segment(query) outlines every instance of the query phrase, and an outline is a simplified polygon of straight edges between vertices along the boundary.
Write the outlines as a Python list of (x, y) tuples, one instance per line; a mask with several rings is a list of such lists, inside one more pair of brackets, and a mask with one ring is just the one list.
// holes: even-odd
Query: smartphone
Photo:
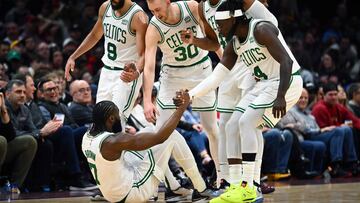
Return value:
[(58, 121), (62, 121), (60, 122), (64, 123), (65, 115), (61, 113), (57, 113), (54, 115), (54, 119)]

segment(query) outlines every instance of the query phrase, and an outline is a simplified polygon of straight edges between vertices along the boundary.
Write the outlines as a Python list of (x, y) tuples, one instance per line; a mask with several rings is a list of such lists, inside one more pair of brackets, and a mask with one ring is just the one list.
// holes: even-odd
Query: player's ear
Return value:
[(110, 115), (109, 118), (110, 121), (113, 122), (114, 122), (115, 118), (114, 115)]

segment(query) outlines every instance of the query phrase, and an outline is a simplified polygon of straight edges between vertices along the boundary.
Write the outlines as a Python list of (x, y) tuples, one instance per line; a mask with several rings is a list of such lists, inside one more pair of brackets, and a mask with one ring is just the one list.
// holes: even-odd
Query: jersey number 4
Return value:
[(256, 66), (255, 68), (254, 66), (254, 76), (259, 79), (262, 79), (267, 80), (268, 78), (268, 76), (264, 73), (263, 73), (259, 67), (260, 66)]
[(198, 49), (195, 45), (191, 44), (186, 47), (179, 47), (174, 50), (175, 53), (179, 53), (179, 56), (175, 57), (175, 60), (178, 61), (185, 61), (189, 58), (191, 59), (195, 57), (199, 54), (199, 50)]

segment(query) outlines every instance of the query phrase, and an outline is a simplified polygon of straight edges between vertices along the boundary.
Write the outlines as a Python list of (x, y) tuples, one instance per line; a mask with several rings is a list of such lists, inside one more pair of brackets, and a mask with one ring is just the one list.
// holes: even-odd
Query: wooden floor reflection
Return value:
[[(277, 186), (276, 191), (271, 194), (265, 195), (265, 201), (263, 202), (270, 203), (274, 202), (299, 203), (307, 203), (312, 202), (316, 203), (343, 202), (353, 202), (360, 203), (360, 182), (355, 183), (346, 183), (306, 185), (287, 185)], [(89, 197), (73, 197), (78, 194), (75, 193), (65, 198), (50, 198), (38, 197), (42, 199), (34, 199), (30, 197), (32, 199), (21, 199), (15, 198), (17, 203), (26, 202), (44, 202), (55, 203), (59, 202), (66, 203), (75, 203), (90, 202)], [(10, 200), (3, 195), (2, 194), (1, 200), (4, 201)], [(165, 201), (157, 201), (161, 203)], [(81, 195), (80, 193), (77, 195)]]

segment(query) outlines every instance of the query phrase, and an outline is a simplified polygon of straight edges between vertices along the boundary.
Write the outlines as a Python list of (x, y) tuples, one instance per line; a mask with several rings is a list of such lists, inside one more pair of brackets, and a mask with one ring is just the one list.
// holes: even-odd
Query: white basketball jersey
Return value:
[(135, 171), (134, 166), (138, 166), (142, 164), (142, 159), (140, 159), (136, 152), (130, 151), (123, 151), (119, 159), (114, 161), (109, 161), (104, 159), (101, 154), (100, 150), (102, 143), (108, 136), (112, 136), (114, 133), (105, 132), (101, 133), (96, 136), (90, 136), (88, 131), (83, 137), (82, 146), (82, 150), (87, 159), (90, 168), (94, 178), (102, 193), (107, 200), (112, 202), (116, 202), (121, 200), (125, 198), (133, 186), (134, 182)]
[(220, 36), (218, 28), (215, 20), (215, 16), (217, 8), (218, 8), (223, 1), (221, 0), (215, 5), (210, 5), (210, 4), (209, 0), (208, 0), (204, 2), (203, 3), (203, 13), (206, 20), (210, 26), (214, 31), (216, 34), (218, 38), (218, 41), (222, 48), (225, 48), (227, 43), (226, 44), (226, 39), (222, 36)]
[(162, 63), (167, 65), (174, 66), (188, 66), (194, 64), (198, 62), (202, 59), (207, 56), (208, 52), (199, 48), (192, 44), (190, 45), (183, 43), (180, 37), (180, 32), (183, 30), (188, 30), (192, 31), (195, 36), (200, 38), (204, 36), (202, 32), (198, 22), (193, 15), (190, 10), (190, 9), (185, 1), (174, 2), (180, 8), (180, 21), (175, 24), (168, 24), (158, 19), (154, 16), (152, 18), (150, 23), (157, 28), (158, 32), (160, 33), (161, 39), (158, 43), (158, 46), (161, 50), (163, 54)]
[(109, 3), (107, 6), (103, 16), (103, 22), (102, 22), (105, 41), (104, 42), (104, 49), (105, 51), (102, 60), (105, 65), (112, 67), (122, 67), (128, 62), (133, 61), (137, 61), (139, 57), (137, 52), (136, 43), (136, 38), (135, 34), (131, 30), (131, 22), (134, 14), (140, 11), (144, 12), (141, 7), (134, 3), (132, 5), (126, 13), (119, 17), (116, 16), (114, 11)]
[[(241, 59), (253, 72), (254, 77), (258, 80), (263, 80), (280, 79), (280, 65), (271, 55), (266, 47), (258, 44), (255, 39), (254, 34), (254, 29), (257, 24), (264, 21), (260, 19), (252, 19), (249, 24), (249, 29), (247, 37), (244, 43), (240, 43), (237, 37), (234, 37), (234, 42), (233, 44), (235, 53), (240, 56)], [(300, 67), (295, 58), (288, 47), (280, 31), (278, 37), (281, 43), (285, 48), (288, 54), (293, 61), (292, 72), (293, 73), (297, 72), (300, 68)]]

